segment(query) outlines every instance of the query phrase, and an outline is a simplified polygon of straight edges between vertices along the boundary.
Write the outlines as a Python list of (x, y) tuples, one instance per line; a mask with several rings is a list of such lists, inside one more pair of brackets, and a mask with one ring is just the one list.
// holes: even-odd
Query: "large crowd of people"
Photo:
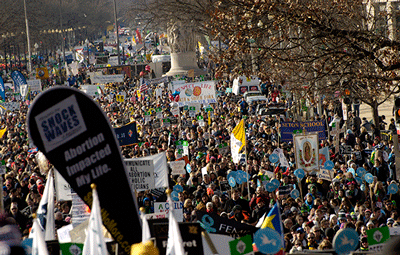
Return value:
[[(359, 116), (359, 111), (350, 112), (346, 123), (340, 117), (341, 111), (332, 99), (326, 98), (323, 103), (324, 115), (315, 115), (314, 120), (326, 120), (326, 130), (331, 129), (329, 123), (335, 120), (347, 129), (340, 137), (339, 144), (351, 146), (352, 154), (341, 154), (335, 150), (334, 137), (319, 141), (321, 148), (329, 146), (330, 159), (334, 164), (331, 180), (321, 179), (313, 172), (308, 173), (301, 181), (294, 174), (296, 167), (293, 142), (280, 142), (279, 126), (281, 121), (293, 121), (293, 115), (287, 111), (285, 116), (261, 116), (256, 113), (256, 105), (247, 103), (226, 90), (232, 86), (232, 79), (216, 80), (217, 103), (211, 105), (210, 122), (208, 110), (205, 105), (195, 116), (190, 116), (188, 111), (181, 107), (177, 123), (167, 127), (155, 125), (159, 120), (155, 116), (155, 108), (162, 108), (163, 117), (173, 117), (171, 110), (171, 90), (168, 90), (168, 82), (149, 84), (147, 91), (140, 91), (141, 80), (128, 78), (124, 83), (107, 85), (94, 99), (103, 108), (114, 127), (121, 126), (135, 120), (137, 124), (140, 143), (120, 148), (124, 158), (144, 157), (165, 151), (168, 162), (182, 157), (174, 141), (188, 140), (188, 157), (192, 171), (184, 175), (169, 175), (170, 188), (178, 184), (184, 187), (178, 198), (184, 205), (184, 222), (197, 222), (196, 211), (202, 211), (254, 226), (277, 202), (280, 207), (286, 252), (294, 253), (299, 251), (331, 249), (334, 235), (342, 228), (354, 228), (360, 235), (359, 250), (368, 250), (366, 230), (383, 226), (395, 227), (400, 225), (399, 207), (400, 197), (398, 193), (389, 196), (387, 186), (396, 181), (393, 141), (383, 137), (377, 127)], [(3, 176), (3, 192), (5, 213), (0, 220), (1, 224), (16, 224), (25, 238), (32, 224), (32, 215), (36, 210), (44, 190), (45, 175), (38, 165), (35, 148), (31, 147), (27, 132), (26, 116), (29, 102), (20, 100), (20, 110), (4, 113), (1, 117), (1, 128), (8, 128), (1, 140), (0, 159), (5, 162), (6, 172)], [(220, 149), (219, 144), (230, 144), (232, 130), (244, 117), (247, 136), (246, 160), (237, 164), (233, 163), (230, 149)], [(263, 91), (267, 96), (270, 105), (278, 101), (288, 107), (291, 99), (279, 85), (263, 83)], [(138, 205), (146, 208), (146, 213), (154, 213), (154, 202), (165, 201), (166, 196), (150, 190), (138, 193)], [(70, 201), (57, 201), (55, 213), (56, 227), (59, 228), (71, 222)], [(229, 172), (242, 170), (250, 174), (249, 182), (231, 188), (225, 185)], [(270, 162), (269, 157), (277, 147), (282, 149), (290, 167), (284, 167)], [(361, 182), (349, 169), (356, 169), (361, 167), (374, 176), (373, 183)], [(287, 187), (269, 193), (261, 183), (266, 179), (279, 179), (280, 185)], [(87, 76), (83, 70), (79, 77), (71, 78), (70, 87), (85, 83)], [(300, 197), (293, 198), (287, 190), (292, 190), (295, 186), (301, 190)], [(123, 102), (115, 101), (118, 94), (126, 95)], [(150, 122), (144, 115), (151, 113)], [(49, 81), (46, 86), (58, 86)], [(17, 101), (12, 96), (5, 101)], [(392, 122), (388, 129), (396, 130)], [(200, 122), (197, 116), (202, 116), (205, 121)], [(200, 171), (206, 167), (207, 173)]]

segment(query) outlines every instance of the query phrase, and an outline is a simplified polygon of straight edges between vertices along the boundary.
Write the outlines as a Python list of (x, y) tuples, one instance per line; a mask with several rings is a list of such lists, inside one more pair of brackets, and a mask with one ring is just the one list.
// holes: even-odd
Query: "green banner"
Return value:
[(385, 227), (371, 229), (366, 231), (367, 233), (368, 244), (371, 245), (380, 244), (385, 242), (390, 239), (390, 231), (388, 226), (383, 226)]
[(60, 248), (62, 252), (62, 255), (78, 255), (82, 254), (83, 248), (83, 244), (77, 243), (60, 243)]

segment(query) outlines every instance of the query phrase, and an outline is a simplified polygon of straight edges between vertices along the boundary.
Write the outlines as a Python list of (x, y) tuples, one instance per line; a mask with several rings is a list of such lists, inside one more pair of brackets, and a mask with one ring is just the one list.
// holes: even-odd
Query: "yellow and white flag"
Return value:
[(239, 153), (246, 144), (245, 132), (244, 123), (244, 119), (242, 119), (238, 125), (233, 129), (231, 136), (231, 150), (232, 158), (234, 163), (238, 163), (240, 159), (240, 155)]

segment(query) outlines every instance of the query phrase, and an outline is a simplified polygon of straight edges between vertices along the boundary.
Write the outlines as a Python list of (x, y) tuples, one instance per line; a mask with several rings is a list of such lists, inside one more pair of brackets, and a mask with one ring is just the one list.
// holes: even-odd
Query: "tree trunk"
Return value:
[(373, 122), (378, 129), (379, 127), (379, 119), (378, 106), (377, 101), (373, 101), (373, 103), (371, 105), (372, 112), (373, 118)]

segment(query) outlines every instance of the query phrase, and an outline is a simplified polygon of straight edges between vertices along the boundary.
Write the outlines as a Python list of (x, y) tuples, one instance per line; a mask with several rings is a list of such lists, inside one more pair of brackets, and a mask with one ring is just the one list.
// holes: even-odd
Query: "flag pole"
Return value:
[(202, 231), (201, 233), (202, 235), (205, 239), (213, 255), (217, 255), (219, 254), (216, 248), (215, 247), (215, 246), (210, 237), (206, 231)]
[(247, 150), (247, 139), (246, 135), (245, 122), (246, 124), (245, 119), (243, 123), (244, 125), (245, 141), (245, 166), (247, 174), (247, 182), (248, 196), (247, 194), (249, 202), (251, 198), (250, 197), (250, 187), (249, 178), (250, 180), (249, 176), (250, 174), (248, 170), (247, 155), (248, 157)]

